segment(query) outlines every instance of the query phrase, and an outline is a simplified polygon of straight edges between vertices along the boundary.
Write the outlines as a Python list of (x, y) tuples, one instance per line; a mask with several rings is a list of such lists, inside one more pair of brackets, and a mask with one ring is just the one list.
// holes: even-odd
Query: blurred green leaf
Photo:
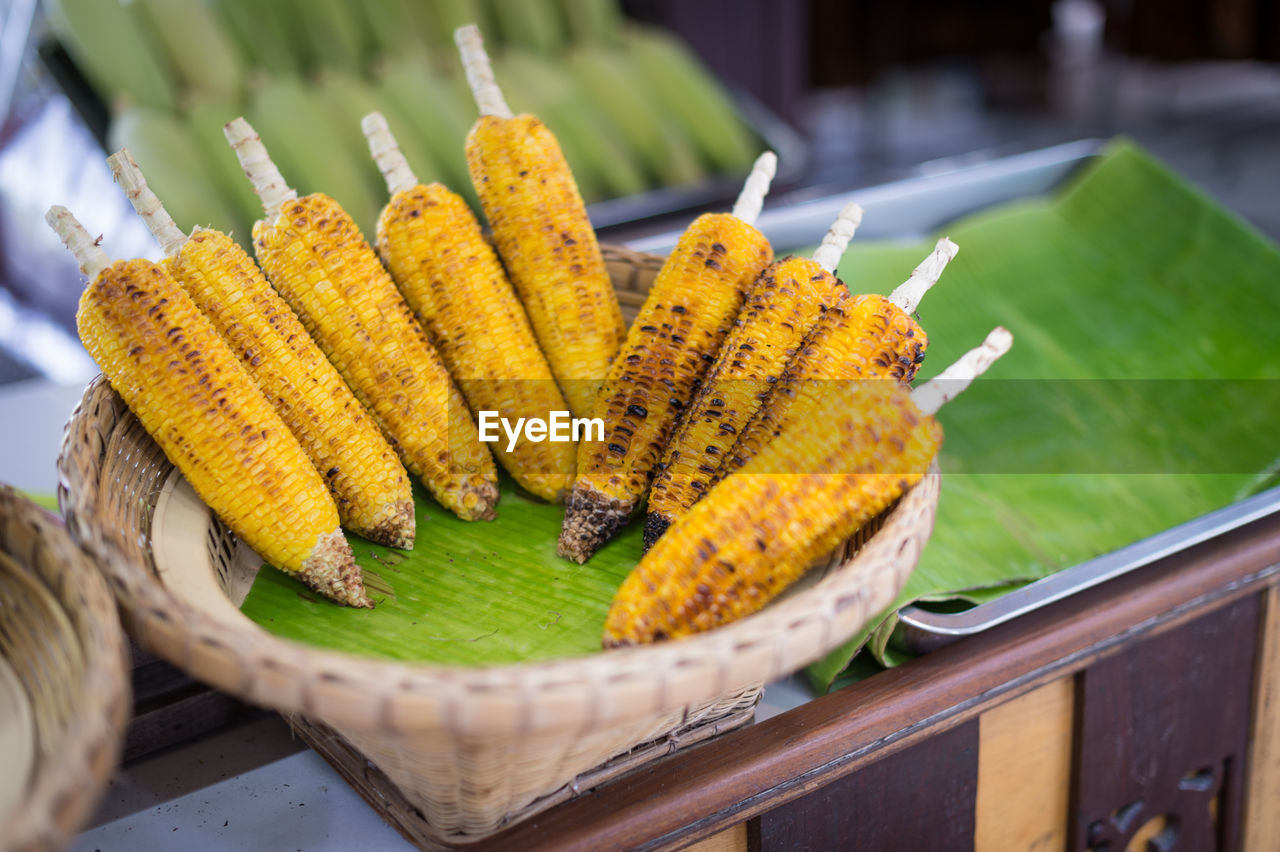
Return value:
[[(891, 612), (807, 672), (816, 689), (824, 692), (863, 646), (883, 665), (907, 658), (890, 644), (898, 607), (923, 599), (986, 598), (982, 590), (1035, 579), (1090, 559), (1241, 499), (1272, 483), (1280, 448), (1274, 424), (1280, 421), (1280, 356), (1275, 343), (1280, 310), (1280, 249), (1128, 142), (1117, 142), (1054, 198), (1022, 201), (981, 213), (944, 230), (962, 249), (919, 312), (932, 344), (921, 380), (950, 363), (999, 323), (1014, 333), (1014, 349), (988, 373), (989, 384), (981, 384), (944, 408), (943, 485), (937, 525), (919, 566)], [(854, 244), (839, 267), (853, 291), (888, 292), (928, 253), (929, 243), (912, 247)]]

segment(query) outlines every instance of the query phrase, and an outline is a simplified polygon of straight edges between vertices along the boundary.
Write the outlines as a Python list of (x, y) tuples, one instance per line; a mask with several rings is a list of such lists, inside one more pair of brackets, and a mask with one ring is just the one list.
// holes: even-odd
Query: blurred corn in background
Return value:
[(235, 163), (224, 146), (205, 144), (220, 123), (246, 114), (305, 194), (322, 190), (334, 196), (368, 234), (385, 193), (363, 150), (358, 117), (375, 110), (384, 112), (417, 173), (439, 179), (472, 201), (462, 156), (463, 140), (474, 114), (451, 40), (454, 27), (478, 22), (494, 55), (499, 79), (517, 112), (537, 112), (560, 139), (588, 204), (666, 187), (697, 185), (719, 174), (740, 180), (763, 145), (730, 96), (682, 41), (665, 31), (629, 20), (616, 0), (170, 0), (43, 0), (53, 32), (71, 60), (64, 73), (81, 74), (88, 85), (73, 99), (99, 136), (135, 151), (145, 150), (155, 190), (168, 201), (180, 228), (204, 225), (227, 230), (245, 244), (255, 213), (241, 186), (225, 178)]
[(416, 174), (443, 183), (475, 206), (461, 143), (476, 114), (461, 77), (452, 31), (466, 22), (480, 25), (513, 108), (538, 111), (562, 143), (602, 241), (661, 252), (669, 249), (651, 238), (681, 231), (697, 213), (729, 204), (741, 185), (747, 152), (778, 151), (779, 171), (770, 207), (791, 209), (812, 198), (949, 171), (1086, 137), (1130, 136), (1270, 235), (1280, 234), (1273, 150), (1280, 139), (1280, 20), (1272, 0), (697, 0), (0, 0), (0, 382), (36, 376), (75, 386), (96, 372), (71, 331), (82, 279), (41, 218), (51, 203), (77, 209), (113, 257), (161, 257), (152, 239), (111, 184), (105, 153), (125, 145), (139, 157), (182, 228), (216, 227), (244, 244), (259, 208), (221, 134), (222, 123), (242, 113), (254, 123), (303, 193), (321, 188), (339, 199), (369, 237), (385, 192), (358, 137), (358, 117), (383, 112)]

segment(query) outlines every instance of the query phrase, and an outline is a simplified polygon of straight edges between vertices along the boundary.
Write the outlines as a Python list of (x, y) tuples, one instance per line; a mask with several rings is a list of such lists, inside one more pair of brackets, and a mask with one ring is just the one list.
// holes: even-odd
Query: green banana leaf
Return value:
[(271, 633), (313, 645), (389, 659), (446, 665), (483, 666), (586, 655), (600, 650), (605, 616), (616, 589), (642, 554), (641, 525), (635, 522), (582, 566), (558, 557), (555, 550), (564, 508), (526, 497), (504, 476), (496, 521), (467, 523), (446, 512), (415, 484), (417, 541), (411, 553), (386, 548), (348, 534), (375, 609), (355, 610), (323, 600), (293, 578), (267, 567), (259, 572), (241, 611)]
[[(814, 688), (825, 692), (864, 646), (880, 665), (894, 665), (908, 657), (891, 644), (897, 609), (911, 602), (988, 600), (1016, 586), (1106, 553), (1274, 485), (1280, 448), (1280, 348), (1280, 252), (1272, 242), (1185, 183), (1131, 143), (1117, 142), (1054, 198), (1019, 202), (980, 213), (944, 229), (961, 250), (919, 312), (932, 344), (921, 380), (943, 368), (1000, 323), (1014, 332), (1014, 347), (977, 386), (944, 408), (943, 485), (934, 535), (897, 603), (877, 622), (807, 671)], [(908, 275), (930, 246), (855, 245), (840, 263), (840, 275), (855, 291), (885, 292)]]

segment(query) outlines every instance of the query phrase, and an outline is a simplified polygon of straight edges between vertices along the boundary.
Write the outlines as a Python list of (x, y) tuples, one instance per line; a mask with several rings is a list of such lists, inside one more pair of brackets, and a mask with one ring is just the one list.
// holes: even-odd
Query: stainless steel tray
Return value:
[[(802, 247), (817, 245), (843, 205), (856, 200), (866, 211), (857, 239), (915, 241), (960, 217), (1000, 203), (1049, 193), (1079, 167), (1098, 154), (1105, 143), (1099, 140), (1082, 140), (963, 167), (946, 169), (945, 162), (930, 165), (930, 174), (843, 193), (814, 197), (810, 191), (800, 190), (778, 196), (771, 195), (756, 225), (769, 238), (780, 256)], [(625, 242), (634, 250), (664, 254), (671, 252), (682, 231), (672, 230)]]
[(1063, 570), (1003, 595), (996, 599), (962, 611), (947, 613), (933, 612), (914, 605), (901, 609), (893, 640), (894, 644), (912, 653), (926, 653), (969, 635), (975, 634), (1174, 554), (1280, 511), (1280, 487), (1276, 487), (1171, 528), (1112, 552)]
[[(858, 239), (919, 240), (957, 218), (1002, 203), (1049, 193), (1099, 153), (1104, 143), (1098, 140), (1084, 140), (960, 168), (932, 170), (932, 174), (817, 199), (794, 194), (773, 200), (777, 206), (763, 212), (757, 224), (783, 255), (788, 250), (816, 244), (840, 209), (850, 201), (857, 201), (866, 212)], [(911, 653), (926, 653), (968, 635), (978, 633), (1274, 513), (1280, 512), (1279, 486), (1106, 554), (1063, 570), (990, 601), (959, 612), (933, 612), (914, 605), (901, 609), (893, 643)], [(680, 235), (670, 231), (628, 243), (635, 250), (668, 253)]]

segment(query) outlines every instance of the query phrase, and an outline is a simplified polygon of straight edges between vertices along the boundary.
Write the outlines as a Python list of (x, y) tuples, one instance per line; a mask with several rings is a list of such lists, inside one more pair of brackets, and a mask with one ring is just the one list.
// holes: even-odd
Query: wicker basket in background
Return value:
[[(32, 725), (32, 760), (22, 799), (6, 814), (0, 814), (0, 848), (11, 850), (61, 849), (67, 846), (92, 813), (118, 761), (130, 708), (126, 646), (111, 593), (91, 560), (70, 540), (57, 518), (6, 486), (0, 486), (0, 652), (23, 689)], [(21, 772), (19, 755), (5, 754), (7, 773)]]
[[(68, 424), (59, 461), (59, 498), (71, 535), (100, 562), (124, 610), (127, 626), (143, 646), (212, 685), (290, 716), (305, 737), (417, 844), (462, 843), (485, 835), (641, 762), (746, 720), (762, 683), (791, 673), (847, 639), (893, 601), (932, 531), (939, 477), (928, 475), (882, 518), (874, 534), (864, 533), (838, 550), (821, 579), (750, 618), (690, 639), (572, 659), (485, 668), (442, 667), (359, 658), (274, 637), (240, 614), (230, 599), (244, 550), (198, 500), (104, 380), (92, 382)], [(609, 248), (605, 254), (625, 311), (633, 315), (662, 263), (660, 258)], [(364, 772), (360, 755), (374, 764)]]

